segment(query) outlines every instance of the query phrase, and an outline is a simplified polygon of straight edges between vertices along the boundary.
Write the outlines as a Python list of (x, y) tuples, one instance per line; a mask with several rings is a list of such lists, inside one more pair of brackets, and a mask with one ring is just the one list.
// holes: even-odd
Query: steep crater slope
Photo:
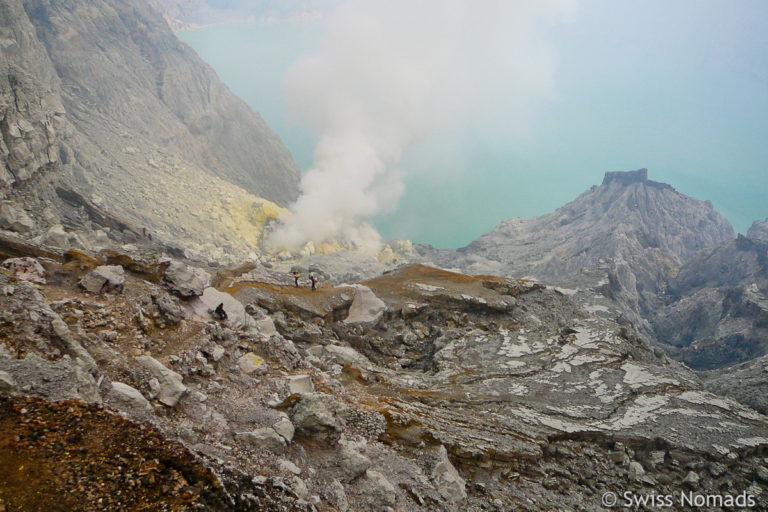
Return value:
[(671, 280), (666, 291), (667, 305), (659, 311), (653, 320), (657, 338), (669, 344), (671, 353), (694, 368), (711, 369), (747, 361), (765, 354), (768, 346), (768, 241), (739, 235), (737, 239), (721, 246), (699, 253), (683, 266), (677, 276)]
[(0, 21), (6, 41), (0, 49), (0, 109), (2, 140), (0, 144), (0, 195), (11, 202), (2, 205), (0, 228), (54, 240), (46, 231), (61, 222), (66, 230), (86, 232), (103, 226), (111, 239), (121, 241), (121, 231), (102, 224), (100, 217), (90, 214), (98, 207), (117, 217), (135, 233), (146, 227), (158, 239), (182, 243), (194, 254), (219, 256), (221, 260), (244, 259), (257, 247), (265, 223), (298, 196), (299, 171), (285, 147), (264, 121), (220, 82), (211, 68), (175, 37), (159, 14), (143, 2), (106, 1), (95, 4), (75, 0), (63, 2), (4, 0), (0, 4)]
[(659, 306), (659, 295), (668, 280), (676, 275), (683, 263), (700, 249), (715, 246), (734, 237), (730, 224), (714, 210), (711, 203), (688, 197), (676, 191), (669, 185), (648, 180), (646, 168), (636, 171), (606, 173), (602, 185), (593, 187), (572, 202), (550, 214), (535, 218), (507, 220), (460, 251), (464, 256), (457, 261), (460, 267), (470, 271), (491, 265), (508, 275), (532, 276), (545, 281), (574, 288), (603, 285), (602, 291), (641, 332), (652, 337), (653, 331), (646, 317)]

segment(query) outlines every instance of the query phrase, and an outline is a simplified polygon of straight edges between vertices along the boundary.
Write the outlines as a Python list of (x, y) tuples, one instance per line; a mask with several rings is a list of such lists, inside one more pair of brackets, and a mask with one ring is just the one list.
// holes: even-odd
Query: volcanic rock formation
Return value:
[(281, 141), (243, 101), (233, 95), (191, 49), (177, 40), (159, 14), (141, 1), (128, 3), (109, 0), (94, 5), (86, 1), (48, 2), (33, 0), (1, 0), (0, 23), (5, 41), (0, 48), (0, 195), (6, 202), (0, 215), (0, 227), (32, 236), (62, 223), (66, 231), (90, 232), (103, 227), (111, 240), (123, 242), (125, 233), (138, 233), (146, 227), (158, 242), (183, 243), (191, 254), (242, 260), (257, 249), (265, 224), (298, 195), (299, 170)]

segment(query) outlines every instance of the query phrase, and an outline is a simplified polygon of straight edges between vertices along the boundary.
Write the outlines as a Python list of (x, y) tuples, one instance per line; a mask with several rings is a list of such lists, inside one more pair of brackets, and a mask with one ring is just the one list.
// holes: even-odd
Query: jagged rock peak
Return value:
[(632, 171), (607, 171), (602, 182), (602, 186), (607, 186), (613, 183), (616, 183), (623, 186), (627, 186), (639, 183), (659, 188), (667, 188), (671, 190), (675, 189), (669, 184), (653, 181), (648, 179), (648, 172), (647, 167)]
[(747, 232), (747, 237), (753, 239), (768, 240), (768, 217), (764, 221), (755, 221), (751, 226)]
[(644, 182), (648, 181), (648, 172), (647, 168), (642, 168), (634, 171), (610, 171), (606, 172), (602, 184), (606, 185), (612, 182), (618, 182), (626, 185), (638, 182)]

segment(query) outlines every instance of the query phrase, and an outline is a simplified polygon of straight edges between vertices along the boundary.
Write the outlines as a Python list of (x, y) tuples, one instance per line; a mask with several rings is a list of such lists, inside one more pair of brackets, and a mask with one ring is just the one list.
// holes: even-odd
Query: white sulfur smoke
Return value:
[[(408, 145), (429, 131), (464, 122), (469, 111), (490, 109), (491, 118), (501, 112), (507, 117), (500, 122), (516, 123), (530, 98), (552, 92), (553, 52), (539, 34), (541, 27), (573, 11), (573, 0), (515, 1), (506, 0), (376, 1), (356, 0), (339, 4), (326, 19), (325, 36), (316, 53), (299, 61), (286, 76), (286, 94), (292, 114), (317, 135), (313, 167), (302, 177), (300, 197), (292, 207), (293, 214), (274, 233), (270, 241), (274, 247), (296, 249), (310, 240), (316, 243), (333, 238), (367, 249), (376, 249), (381, 239), (368, 220), (395, 207), (403, 189), (403, 171), (396, 167)], [(507, 99), (501, 104), (487, 104), (489, 90), (500, 91)]]

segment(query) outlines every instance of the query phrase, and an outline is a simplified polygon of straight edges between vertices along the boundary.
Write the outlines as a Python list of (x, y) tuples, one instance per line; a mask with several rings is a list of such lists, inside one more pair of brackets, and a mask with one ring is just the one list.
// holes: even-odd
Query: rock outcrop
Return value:
[(141, 356), (136, 359), (136, 364), (147, 372), (150, 378), (149, 382), (149, 386), (152, 390), (152, 394), (163, 404), (172, 407), (176, 405), (182, 396), (187, 390), (182, 381), (182, 376), (171, 370), (151, 356)]
[(685, 264), (666, 288), (666, 304), (652, 320), (657, 339), (665, 343), (670, 352), (694, 368), (711, 369), (747, 361), (765, 354), (768, 349), (768, 240), (749, 238), (739, 235), (737, 239), (713, 249), (702, 251)]
[[(166, 261), (151, 255), (108, 252), (75, 263), (40, 258), (49, 278), (36, 285), (0, 271), (0, 403), (9, 393), (39, 396), (42, 405), (25, 405), (36, 417), (41, 407), (59, 411), (55, 400), (76, 399), (110, 405), (126, 417), (108, 431), (117, 436), (134, 430), (135, 422), (151, 422), (157, 430), (151, 442), (132, 436), (131, 453), (160, 453), (158, 445), (172, 439), (189, 448), (189, 461), (217, 473), (222, 490), (205, 492), (206, 499), (226, 494), (228, 501), (212, 510), (401, 510), (405, 512), (456, 510), (525, 510), (533, 502), (542, 510), (601, 510), (600, 494), (630, 486), (639, 493), (676, 493), (683, 489), (753, 495), (759, 508), (768, 505), (762, 455), (768, 443), (768, 419), (733, 400), (706, 391), (696, 374), (631, 332), (604, 311), (587, 309), (565, 290), (531, 281), (491, 276), (470, 276), (421, 265), (407, 266), (359, 284), (386, 307), (365, 322), (347, 323), (354, 300), (352, 288), (326, 286), (313, 291), (276, 280), (265, 268), (255, 268), (233, 281), (231, 270), (213, 277), (221, 290), (209, 288), (238, 302), (249, 319), (273, 322), (277, 331), (268, 335), (251, 326), (228, 324), (207, 310), (193, 307), (201, 298), (178, 298), (173, 284), (163, 278)], [(126, 274), (122, 293), (90, 294), (77, 285), (80, 279), (103, 261), (121, 264)], [(36, 440), (58, 435), (60, 448), (82, 455), (73, 422), (57, 422)], [(91, 487), (97, 503), (106, 474), (99, 469), (76, 481)], [(5, 422), (25, 414), (15, 404), (0, 420), (3, 440), (19, 434)], [(139, 499), (128, 484), (120, 496), (102, 497), (117, 508)], [(12, 487), (13, 508), (36, 508), (21, 486)], [(93, 404), (90, 415), (76, 416), (80, 422), (108, 420)], [(65, 459), (49, 459), (46, 467), (69, 468)], [(82, 405), (68, 405), (66, 410), (79, 415)]]
[(125, 282), (124, 271), (122, 267), (118, 265), (102, 265), (87, 274), (80, 280), (79, 284), (87, 291), (93, 293), (97, 293), (113, 291), (118, 292), (122, 291)]
[(49, 2), (33, 0), (3, 0), (0, 4), (0, 27), (5, 35), (0, 57), (0, 198), (11, 202), (0, 206), (0, 227), (35, 236), (58, 223), (84, 234), (99, 226), (112, 230), (103, 242), (139, 241), (145, 227), (157, 243), (185, 243), (189, 256), (210, 261), (253, 257), (263, 231), (298, 194), (299, 171), (286, 148), (261, 118), (224, 86), (212, 71), (190, 48), (178, 41), (160, 15), (143, 1), (128, 3), (108, 0), (95, 6), (85, 1)]
[(460, 251), (465, 256), (456, 263), (467, 271), (483, 270), (484, 265), (490, 270), (520, 277), (531, 276), (551, 283), (573, 288), (605, 285), (601, 292), (611, 297), (641, 332), (652, 336), (652, 329), (645, 318), (659, 303), (658, 296), (668, 279), (674, 277), (684, 262), (700, 249), (716, 246), (733, 238), (733, 229), (727, 221), (714, 210), (711, 203), (685, 196), (666, 184), (648, 180), (646, 168), (630, 172), (608, 172), (600, 186), (593, 187), (572, 202), (550, 214), (531, 219), (513, 219), (505, 221)]
[(760, 240), (768, 240), (768, 219), (761, 221), (755, 221), (750, 227), (746, 235), (748, 238)]

